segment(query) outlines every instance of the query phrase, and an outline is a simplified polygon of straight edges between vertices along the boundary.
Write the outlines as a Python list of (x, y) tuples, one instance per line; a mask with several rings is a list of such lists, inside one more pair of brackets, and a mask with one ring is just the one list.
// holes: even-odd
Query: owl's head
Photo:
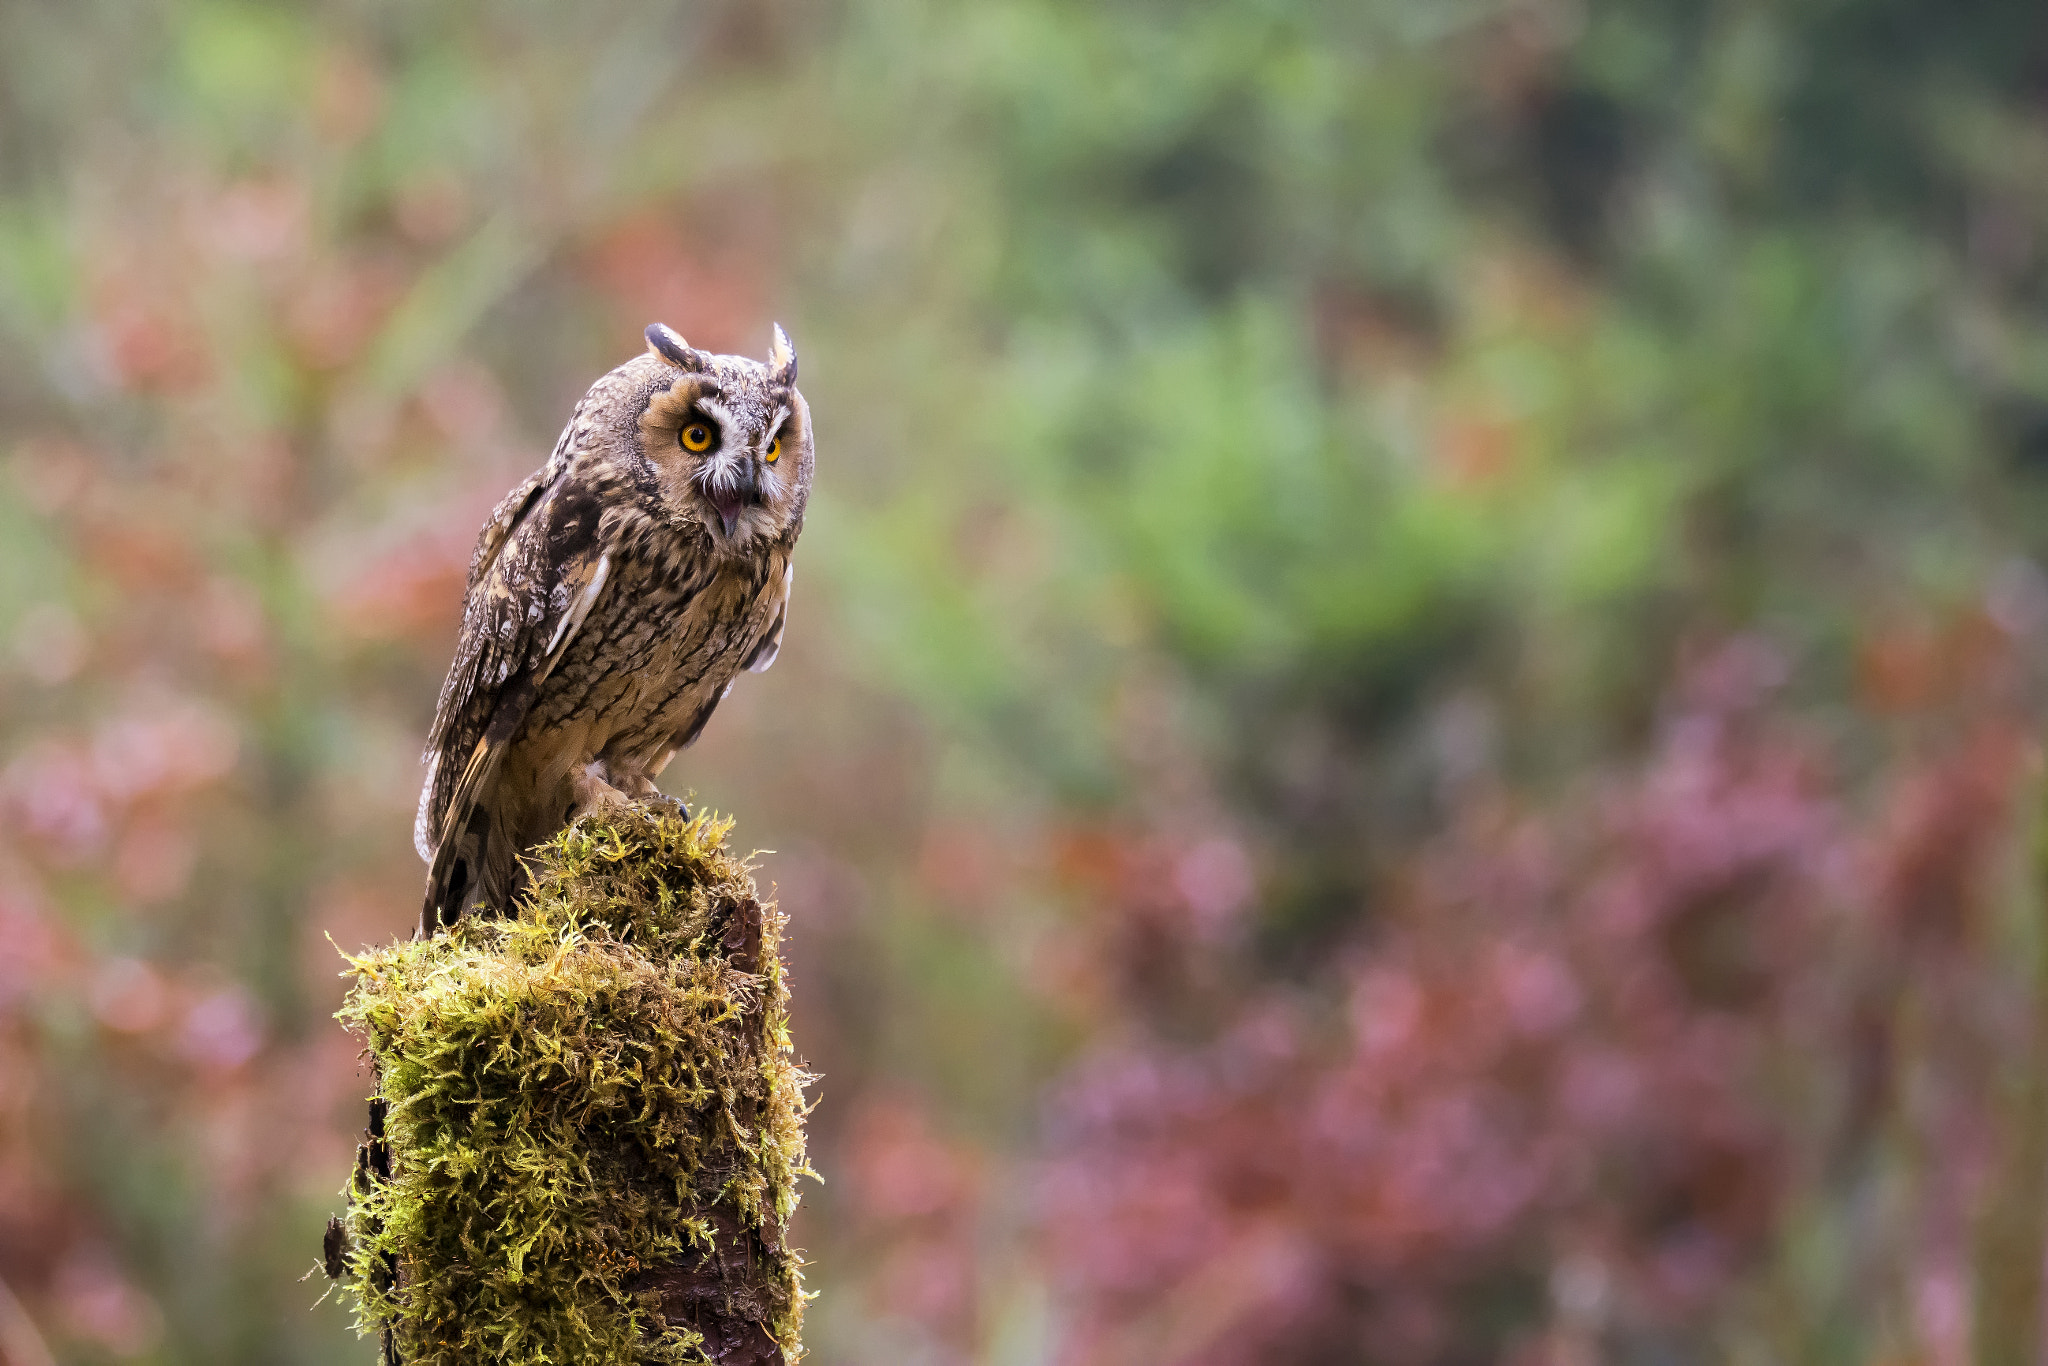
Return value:
[(662, 504), (672, 520), (702, 525), (719, 552), (738, 553), (781, 538), (800, 526), (815, 454), (807, 405), (795, 386), (797, 361), (786, 334), (775, 325), (768, 363), (691, 348), (676, 331), (658, 322), (645, 329), (650, 351), (625, 368), (645, 369), (650, 388), (638, 422), (641, 450), (653, 471)]

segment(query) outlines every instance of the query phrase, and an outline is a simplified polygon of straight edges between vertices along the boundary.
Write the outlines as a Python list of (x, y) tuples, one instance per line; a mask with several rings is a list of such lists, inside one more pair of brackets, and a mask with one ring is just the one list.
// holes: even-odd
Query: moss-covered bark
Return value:
[(404, 1364), (701, 1362), (761, 1366), (797, 1357), (801, 1315), (800, 1260), (784, 1239), (804, 1168), (802, 1073), (789, 1049), (777, 911), (758, 902), (747, 867), (723, 850), (730, 823), (636, 807), (602, 822), (583, 820), (535, 853), (533, 889), (511, 920), (467, 920), (433, 939), (395, 944), (350, 960), (355, 982), (340, 1017), (365, 1031), (379, 1092), (351, 1188), (345, 1231), (331, 1238), (362, 1326)]

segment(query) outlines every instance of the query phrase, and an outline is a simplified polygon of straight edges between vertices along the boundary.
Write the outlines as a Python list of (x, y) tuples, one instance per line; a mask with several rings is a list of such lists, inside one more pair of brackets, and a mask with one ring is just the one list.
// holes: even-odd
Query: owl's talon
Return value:
[(670, 808), (676, 819), (687, 822), (692, 818), (691, 810), (684, 800), (665, 793), (657, 793), (647, 799), (647, 803), (652, 806)]

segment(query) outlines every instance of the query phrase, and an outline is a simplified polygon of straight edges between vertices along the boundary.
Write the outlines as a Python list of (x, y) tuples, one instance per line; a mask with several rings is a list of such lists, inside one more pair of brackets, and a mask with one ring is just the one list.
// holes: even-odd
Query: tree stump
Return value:
[(348, 1214), (329, 1228), (325, 1261), (356, 1301), (358, 1329), (377, 1336), (391, 1365), (716, 1362), (721, 1366), (780, 1366), (800, 1355), (801, 1263), (784, 1236), (805, 1167), (803, 1073), (789, 1046), (779, 912), (759, 902), (747, 865), (724, 850), (730, 822), (638, 805), (607, 818), (583, 819), (531, 855), (532, 887), (511, 919), (469, 919), (429, 939), (398, 943), (348, 959), (354, 982), (339, 1018), (363, 1031), (378, 1090), (350, 1186)]

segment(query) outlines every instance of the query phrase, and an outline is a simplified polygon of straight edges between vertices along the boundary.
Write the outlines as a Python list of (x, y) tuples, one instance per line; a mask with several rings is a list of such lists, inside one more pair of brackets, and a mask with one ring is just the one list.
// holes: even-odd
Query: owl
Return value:
[(780, 649), (815, 453), (809, 411), (796, 386), (796, 354), (777, 325), (767, 363), (693, 349), (674, 330), (658, 323), (645, 330), (650, 349), (600, 378), (580, 401), (546, 464), (504, 498), (481, 530), (470, 565), (459, 641), (431, 727), (414, 844), (430, 866), (420, 928), (423, 937), (472, 909), (502, 915), (523, 882), (522, 854), (583, 814), (660, 796), (653, 782), (674, 755), (697, 738), (740, 671), (768, 669)]

